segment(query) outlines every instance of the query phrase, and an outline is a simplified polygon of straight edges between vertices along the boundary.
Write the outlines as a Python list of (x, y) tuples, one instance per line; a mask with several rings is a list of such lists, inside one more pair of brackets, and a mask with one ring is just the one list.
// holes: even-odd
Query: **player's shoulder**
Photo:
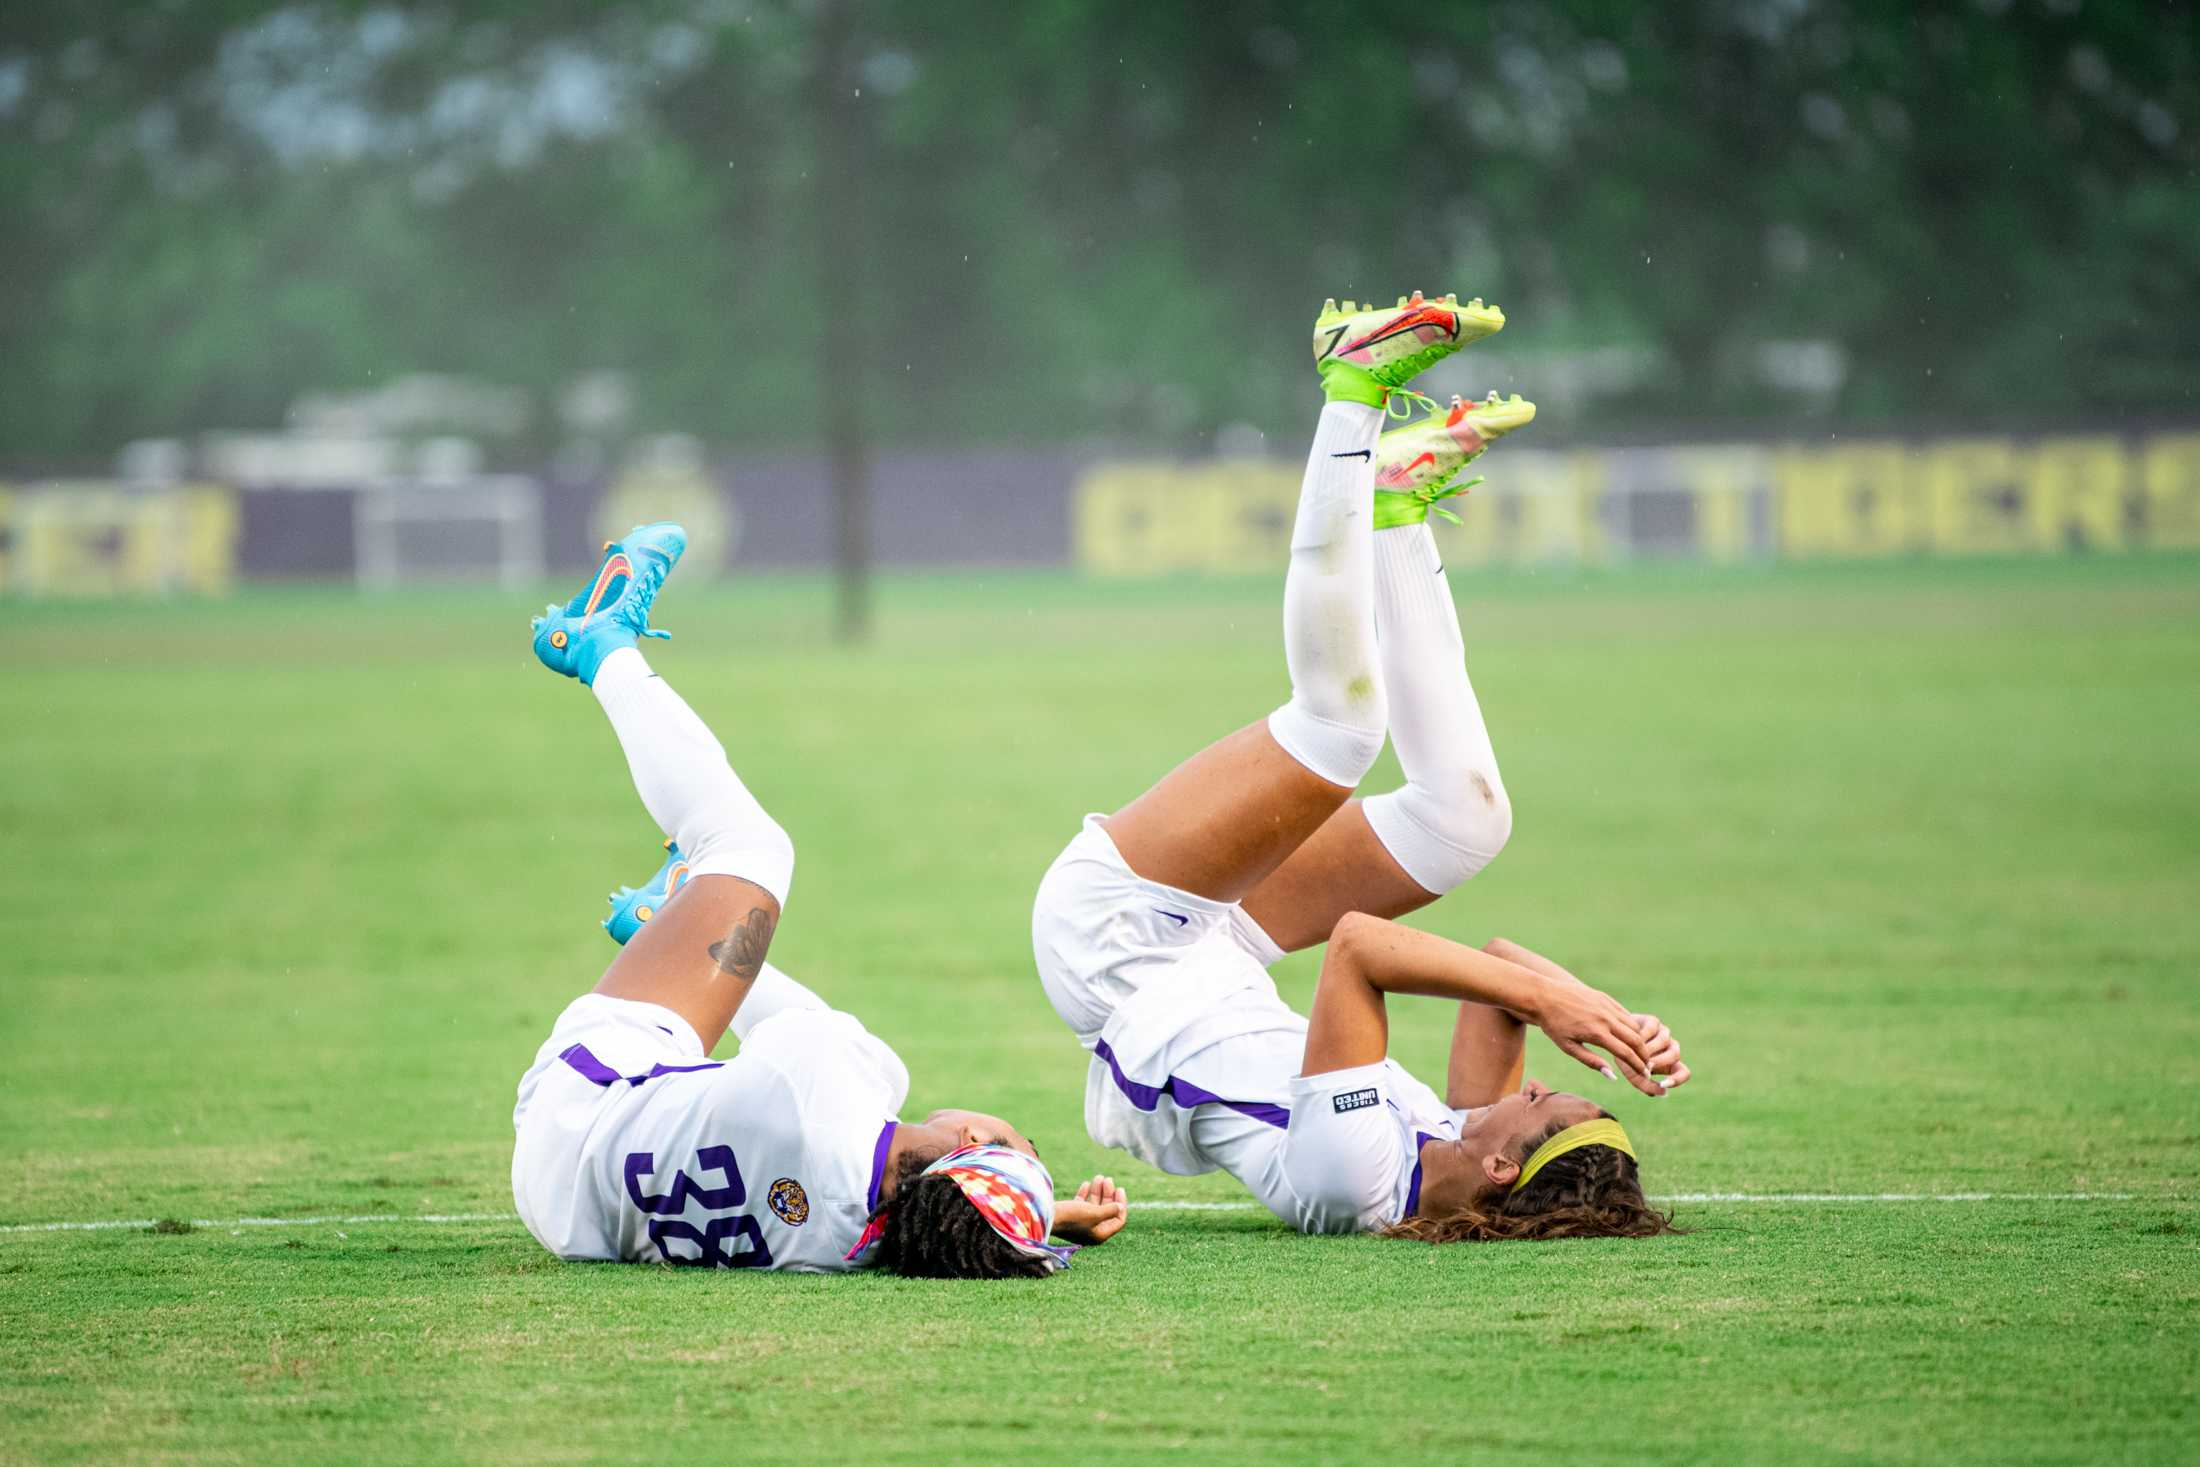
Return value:
[(1457, 1113), (1447, 1106), (1436, 1090), (1407, 1070), (1393, 1058), (1385, 1062), (1390, 1072), (1388, 1091), (1405, 1123), (1414, 1129), (1451, 1139), (1457, 1135)]

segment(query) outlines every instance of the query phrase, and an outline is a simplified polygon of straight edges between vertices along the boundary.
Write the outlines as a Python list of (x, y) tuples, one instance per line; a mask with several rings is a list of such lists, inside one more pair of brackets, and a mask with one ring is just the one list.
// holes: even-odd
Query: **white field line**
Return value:
[[(286, 1218), (256, 1217), (188, 1220), (191, 1228), (203, 1230), (239, 1230), (247, 1228), (302, 1227), (380, 1223), (425, 1224), (455, 1224), (517, 1221), (516, 1212), (491, 1213), (322, 1215)], [(106, 1219), (0, 1225), (0, 1234), (47, 1233), (139, 1229), (148, 1229), (158, 1225), (155, 1219)]]
[[(1922, 1193), (1733, 1193), (1699, 1192), (1656, 1195), (1650, 1200), (1671, 1204), (1729, 1203), (1802, 1205), (2008, 1202), (2015, 1203), (2156, 1201), (2175, 1204), (2187, 1200), (2177, 1196), (2149, 1196), (2120, 1192), (2013, 1193), (1980, 1192)], [(517, 1215), (508, 1211), (408, 1215), (388, 1213), (291, 1217), (245, 1217), (189, 1220), (192, 1228), (206, 1231), (388, 1224), (433, 1225), (517, 1222)], [(147, 1229), (156, 1226), (156, 1219), (107, 1219), (0, 1224), (0, 1235)], [(1259, 1211), (1260, 1205), (1250, 1201), (1159, 1201), (1134, 1201), (1133, 1208), (1143, 1211), (1215, 1212)]]
[[(1985, 1192), (1937, 1193), (1733, 1193), (1699, 1192), (1650, 1195), (1651, 1201), (1669, 1204), (1731, 1203), (1808, 1204), (1962, 1203), (1967, 1202), (2088, 1202), (2147, 1200), (2130, 1193), (2001, 1193)], [(1133, 1201), (1135, 1209), (1183, 1211), (1227, 1211), (1260, 1210), (1259, 1204), (1247, 1201), (1200, 1202), (1186, 1201)], [(2174, 1202), (2181, 1198), (2165, 1197), (2158, 1200)]]

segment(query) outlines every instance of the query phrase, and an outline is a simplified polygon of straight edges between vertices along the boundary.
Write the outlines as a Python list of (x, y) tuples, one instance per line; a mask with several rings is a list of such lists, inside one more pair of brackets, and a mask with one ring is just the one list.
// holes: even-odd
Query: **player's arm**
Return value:
[(1525, 1054), (1525, 1024), (1504, 1010), (1487, 1004), (1464, 1002), (1459, 1005), (1447, 1063), (1445, 1105), (1457, 1110), (1484, 1107), (1522, 1089)]
[[(1686, 1082), (1690, 1074), (1687, 1066), (1681, 1063), (1679, 1046), (1667, 1027), (1656, 1015), (1634, 1013), (1633, 1018), (1650, 1060), (1650, 1071), (1667, 1090)], [(1509, 939), (1499, 937), (1486, 944), (1483, 950), (1538, 972), (1555, 981), (1587, 987), (1578, 977), (1550, 958)], [(1458, 1059), (1457, 1033), (1455, 1029), (1454, 1064)], [(1516, 1071), (1512, 1089), (1519, 1089), (1519, 1077)], [(1500, 1091), (1499, 1095), (1513, 1093), (1508, 1089)]]
[(1102, 1174), (1080, 1185), (1074, 1198), (1057, 1200), (1053, 1234), (1073, 1244), (1092, 1246), (1105, 1242), (1121, 1229), (1127, 1220), (1128, 1197), (1110, 1178)]
[(1648, 1053), (1632, 1015), (1613, 998), (1576, 981), (1564, 982), (1508, 958), (1356, 912), (1341, 919), (1332, 932), (1313, 1005), (1303, 1069), (1307, 1075), (1377, 1063), (1387, 1054), (1386, 993), (1417, 994), (1491, 1006), (1544, 1030), (1560, 1049), (1592, 1069), (1611, 1070), (1589, 1046), (1609, 1051), (1619, 1073), (1650, 1096), (1665, 1092), (1650, 1075)]

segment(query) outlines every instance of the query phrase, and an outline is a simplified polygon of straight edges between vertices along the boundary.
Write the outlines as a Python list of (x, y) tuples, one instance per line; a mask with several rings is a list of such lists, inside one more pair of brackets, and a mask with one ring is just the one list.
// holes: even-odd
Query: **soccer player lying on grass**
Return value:
[[(1424, 906), (1478, 872), (1507, 841), (1512, 815), (1464, 662), (1457, 615), (1425, 517), (1487, 443), (1534, 416), (1521, 398), (1461, 404), (1382, 434), (1388, 397), (1427, 365), (1504, 325), (1497, 309), (1416, 295), (1390, 310), (1323, 309), (1313, 343), (1326, 395), (1297, 511), (1284, 594), (1284, 642), (1293, 695), (1283, 708), (1200, 752), (1114, 816), (1092, 816), (1045, 876), (1034, 909), (1034, 951), (1046, 996), (1090, 1053), (1085, 1112), (1091, 1136), (1176, 1175), (1227, 1169), (1283, 1220), (1305, 1232), (1371, 1231), (1432, 1241), (1655, 1234), (1671, 1222), (1645, 1202), (1632, 1149), (1618, 1123), (1590, 1100), (1523, 1081), (1524, 1023), (1537, 1024), (1570, 1057), (1655, 1097), (1688, 1077), (1669, 1032), (1531, 951), (1500, 939), (1479, 951), (1385, 920)], [(1459, 1002), (1443, 1100), (1387, 1057), (1386, 994), (1427, 994)], [(1328, 941), (1310, 1021), (1283, 1004), (1265, 969), (1286, 952)], [(1350, 796), (1381, 750), (1387, 727), (1406, 777), (1405, 788), (1358, 802)]]
[[(674, 853), (647, 888), (616, 895), (607, 927), (624, 946), (593, 991), (569, 1004), (519, 1084), (512, 1184), (519, 1214), (534, 1237), (559, 1257), (829, 1271), (875, 1264), (906, 1275), (937, 1277), (1042, 1276), (1064, 1265), (1072, 1248), (1049, 1246), (1049, 1233), (1077, 1245), (1102, 1243), (1124, 1224), (1127, 1203), (1107, 1178), (1095, 1178), (1059, 1204), (1033, 1145), (1005, 1120), (974, 1111), (940, 1110), (915, 1125), (896, 1121), (910, 1079), (890, 1047), (765, 960), (792, 876), (793, 845), (732, 770), (720, 742), (639, 653), (654, 596), (686, 546), (679, 526), (654, 523), (611, 545), (593, 583), (569, 604), (535, 620), (534, 651), (549, 668), (589, 686), (611, 721), (642, 800)], [(726, 1063), (706, 1057), (731, 1024), (741, 1045)]]

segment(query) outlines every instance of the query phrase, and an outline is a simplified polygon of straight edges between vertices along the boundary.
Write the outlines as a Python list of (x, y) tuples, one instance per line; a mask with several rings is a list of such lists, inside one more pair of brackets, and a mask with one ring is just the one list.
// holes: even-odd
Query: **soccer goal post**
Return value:
[(515, 591), (540, 581), (544, 573), (544, 537), (541, 487), (532, 479), (516, 475), (489, 475), (436, 484), (394, 483), (357, 491), (353, 501), (357, 581), (362, 588), (379, 590), (428, 581), (448, 584), (490, 582)]

